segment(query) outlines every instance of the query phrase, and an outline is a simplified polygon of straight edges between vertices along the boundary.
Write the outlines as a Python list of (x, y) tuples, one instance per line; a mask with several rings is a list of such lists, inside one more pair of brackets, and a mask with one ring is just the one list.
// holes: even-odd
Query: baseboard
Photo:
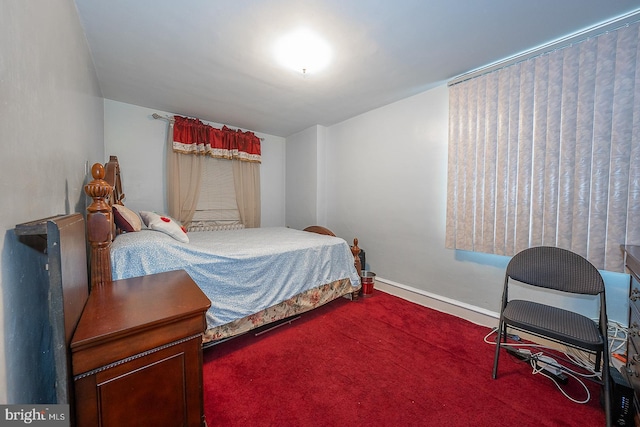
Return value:
[(476, 324), (492, 328), (497, 326), (499, 317), (499, 313), (488, 310), (435, 294), (376, 276), (374, 288), (387, 293), (407, 300), (423, 306), (427, 307), (462, 318)]
[[(415, 303), (442, 312), (453, 315), (479, 325), (493, 328), (498, 327), (499, 313), (488, 310), (435, 294), (385, 279), (376, 276), (375, 280), (374, 289), (396, 296)], [(566, 347), (554, 342), (528, 334), (519, 330), (517, 333), (523, 339), (562, 351), (566, 351)], [(615, 359), (611, 359), (615, 367), (620, 367)]]

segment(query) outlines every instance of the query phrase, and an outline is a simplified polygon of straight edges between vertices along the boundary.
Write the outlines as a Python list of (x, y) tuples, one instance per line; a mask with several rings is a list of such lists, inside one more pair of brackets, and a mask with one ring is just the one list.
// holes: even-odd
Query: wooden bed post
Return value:
[(90, 267), (91, 289), (100, 286), (110, 284), (112, 280), (111, 270), (110, 251), (111, 243), (114, 236), (114, 229), (112, 211), (110, 200), (112, 196), (112, 187), (104, 180), (105, 174), (105, 170), (102, 164), (97, 163), (92, 166), (92, 174), (93, 180), (84, 187), (85, 193), (94, 200), (87, 209), (87, 236), (90, 246)]
[[(360, 248), (358, 246), (358, 239), (354, 238), (353, 244), (350, 248), (354, 258), (354, 265), (362, 283), (362, 268), (365, 267), (361, 265), (361, 261), (359, 256), (360, 252)], [(351, 293), (351, 297), (352, 301), (358, 299), (360, 293), (361, 287), (356, 291)]]
[(365, 267), (361, 265), (361, 261), (359, 256), (360, 252), (360, 248), (358, 246), (358, 239), (354, 237), (354, 244), (355, 245), (351, 246), (351, 251), (354, 257), (354, 264), (356, 268), (358, 275), (362, 275), (361, 270)]

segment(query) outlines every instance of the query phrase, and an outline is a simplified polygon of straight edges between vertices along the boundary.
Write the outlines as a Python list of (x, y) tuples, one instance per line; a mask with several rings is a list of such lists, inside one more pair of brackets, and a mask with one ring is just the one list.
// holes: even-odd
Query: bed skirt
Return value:
[(342, 296), (351, 296), (353, 292), (358, 292), (359, 288), (353, 288), (350, 278), (344, 278), (306, 291), (276, 305), (267, 308), (259, 312), (223, 325), (206, 330), (203, 336), (203, 344), (206, 346), (212, 345), (219, 341), (227, 339), (237, 335), (243, 334), (253, 329), (312, 310)]

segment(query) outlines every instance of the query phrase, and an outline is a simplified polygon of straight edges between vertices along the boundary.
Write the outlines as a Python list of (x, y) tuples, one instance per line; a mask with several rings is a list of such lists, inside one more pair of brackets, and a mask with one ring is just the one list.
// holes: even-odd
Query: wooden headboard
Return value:
[[(354, 264), (358, 273), (361, 273), (362, 267), (359, 255), (360, 249), (358, 246), (358, 239), (354, 237), (354, 243), (351, 247), (351, 251), (354, 257)], [(306, 227), (303, 231), (314, 232), (314, 233), (336, 237), (336, 235), (330, 230), (322, 226), (315, 225)]]
[[(115, 227), (113, 219), (112, 206), (115, 201), (121, 202), (124, 196), (121, 191), (119, 168), (117, 157), (112, 156), (106, 166), (97, 163), (92, 166), (92, 174), (93, 180), (85, 186), (85, 193), (94, 200), (87, 209), (87, 236), (89, 244), (90, 268), (90, 279), (91, 289), (97, 286), (103, 286), (112, 282), (110, 251), (112, 241), (115, 236)], [(106, 171), (110, 173), (111, 182), (105, 181)], [(115, 186), (116, 182), (120, 185)]]
[[(102, 286), (112, 283), (112, 278), (110, 254), (111, 244), (116, 235), (116, 231), (113, 218), (112, 208), (113, 204), (123, 204), (124, 194), (122, 190), (120, 167), (116, 156), (110, 156), (109, 160), (104, 166), (99, 163), (94, 164), (91, 171), (93, 180), (85, 186), (85, 193), (94, 200), (87, 209), (87, 236), (89, 244), (90, 268), (90, 279), (91, 289), (97, 286)], [(354, 261), (357, 271), (361, 272), (359, 253), (358, 240), (354, 238), (354, 245), (350, 247), (354, 257)], [(318, 226), (309, 226), (305, 231), (334, 236), (336, 235), (325, 227)]]

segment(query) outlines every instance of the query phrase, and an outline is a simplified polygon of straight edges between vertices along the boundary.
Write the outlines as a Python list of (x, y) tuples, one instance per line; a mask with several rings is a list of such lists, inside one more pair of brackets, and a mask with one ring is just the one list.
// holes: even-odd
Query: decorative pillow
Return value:
[(186, 231), (178, 222), (167, 216), (162, 216), (154, 212), (140, 211), (140, 216), (147, 227), (153, 230), (159, 231), (164, 233), (183, 243), (188, 243), (189, 241)]
[(142, 227), (142, 224), (139, 216), (133, 211), (129, 209), (122, 205), (114, 204), (112, 208), (115, 223), (117, 227), (123, 231), (128, 232), (133, 232), (140, 231)]

